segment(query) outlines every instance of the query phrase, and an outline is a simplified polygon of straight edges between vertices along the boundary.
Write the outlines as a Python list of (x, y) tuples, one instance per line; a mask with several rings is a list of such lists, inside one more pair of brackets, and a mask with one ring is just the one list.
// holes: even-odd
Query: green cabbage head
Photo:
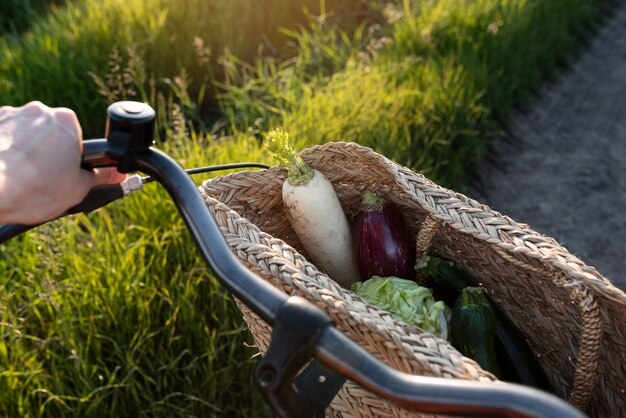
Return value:
[(374, 276), (364, 282), (357, 282), (352, 285), (352, 290), (369, 303), (392, 314), (394, 318), (401, 320), (410, 325), (414, 325), (425, 331), (445, 339), (448, 337), (448, 323), (450, 316), (450, 309), (441, 301), (435, 301), (430, 289), (423, 287), (412, 281), (396, 277), (384, 277)]

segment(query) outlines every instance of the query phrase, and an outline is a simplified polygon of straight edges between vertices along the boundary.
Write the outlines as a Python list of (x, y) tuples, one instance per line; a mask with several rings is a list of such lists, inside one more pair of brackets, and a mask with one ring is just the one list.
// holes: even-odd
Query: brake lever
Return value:
[(90, 191), (81, 203), (67, 210), (62, 216), (79, 213), (89, 213), (114, 201), (129, 195), (134, 192), (142, 189), (143, 185), (142, 178), (138, 175), (132, 175), (120, 184), (111, 184), (95, 186)]

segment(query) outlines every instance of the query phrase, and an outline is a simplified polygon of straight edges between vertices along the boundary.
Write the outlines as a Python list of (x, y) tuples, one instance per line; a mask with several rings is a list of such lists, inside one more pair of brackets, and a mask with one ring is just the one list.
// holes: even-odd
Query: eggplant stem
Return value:
[(384, 204), (384, 198), (376, 194), (370, 190), (366, 190), (363, 195), (362, 202), (365, 211), (370, 212), (381, 212)]

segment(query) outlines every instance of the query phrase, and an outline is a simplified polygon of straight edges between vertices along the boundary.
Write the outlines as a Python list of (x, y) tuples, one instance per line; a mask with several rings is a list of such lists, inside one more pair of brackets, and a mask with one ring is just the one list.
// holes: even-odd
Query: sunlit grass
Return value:
[[(229, 77), (221, 98), (235, 131), (243, 129), (266, 130), (282, 124), (303, 141), (301, 145), (340, 140), (362, 143), (451, 187), (462, 188), (468, 168), (479, 161), (491, 140), (499, 136), (503, 123), (514, 108), (527, 102), (541, 82), (553, 75), (573, 57), (581, 41), (593, 31), (593, 21), (610, 2), (554, 0), (444, 0), (423, 2), (404, 0), (392, 8), (398, 20), (376, 32), (361, 31), (358, 37), (317, 37), (315, 47), (324, 53), (314, 53), (310, 41), (319, 25), (301, 40), (299, 58), (330, 55), (324, 58), (335, 70), (332, 75), (319, 77), (300, 61), (282, 67), (262, 60), (254, 67), (242, 65), (239, 71), (243, 78)], [(352, 46), (348, 48), (331, 49), (335, 44)]]
[[(292, 51), (281, 32), (283, 28), (296, 28), (299, 23), (305, 22), (310, 13), (319, 13), (320, 5), (342, 18), (346, 26), (354, 26), (364, 17), (357, 13), (364, 0), (303, 0), (295, 2), (280, 0), (264, 0), (253, 2), (246, 0), (106, 0), (75, 0), (67, 3), (65, 7), (57, 8), (31, 26), (31, 30), (23, 34), (0, 37), (0, 103), (16, 105), (36, 99), (55, 106), (66, 106), (76, 110), (88, 134), (96, 135), (102, 131), (103, 122), (94, 118), (105, 109), (88, 72), (103, 76), (108, 71), (108, 56), (115, 47), (122, 54), (130, 47), (144, 59), (148, 72), (160, 80), (166, 77), (172, 78), (184, 68), (191, 77), (193, 88), (197, 91), (204, 82), (212, 90), (212, 82), (222, 78), (222, 58), (225, 53), (232, 53), (247, 61), (255, 59), (260, 51), (274, 56), (291, 55)], [(204, 59), (198, 59), (198, 47), (204, 50)], [(209, 98), (215, 97), (208, 91)]]

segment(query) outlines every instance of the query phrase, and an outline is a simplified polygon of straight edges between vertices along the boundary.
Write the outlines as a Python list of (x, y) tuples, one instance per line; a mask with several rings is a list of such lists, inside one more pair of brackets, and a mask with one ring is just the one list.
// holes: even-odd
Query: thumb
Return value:
[(97, 168), (93, 170), (93, 185), (114, 184), (118, 184), (124, 181), (128, 175), (120, 173), (116, 168)]

